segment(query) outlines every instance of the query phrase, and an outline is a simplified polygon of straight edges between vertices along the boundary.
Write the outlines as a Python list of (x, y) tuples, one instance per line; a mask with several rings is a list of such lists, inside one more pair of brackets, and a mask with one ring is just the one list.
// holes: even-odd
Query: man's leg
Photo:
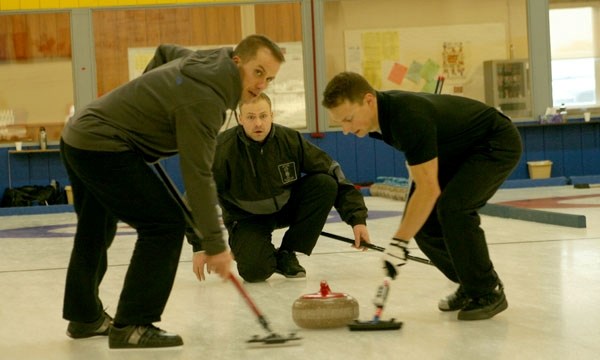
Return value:
[(317, 174), (313, 175), (306, 175), (295, 185), (290, 199), (287, 205), (277, 215), (278, 223), (278, 227), (290, 226), (283, 238), (280, 249), (293, 252), (299, 252), (310, 255), (320, 235), (337, 197), (338, 186), (336, 180), (332, 177), (326, 174)]
[(299, 263), (295, 253), (297, 251), (310, 255), (318, 239), (337, 196), (338, 189), (336, 179), (326, 174), (305, 175), (293, 188), (291, 197), (288, 203), (278, 214), (278, 228), (290, 226), (284, 235), (281, 245), (276, 254), (277, 266), (275, 271), (289, 278), (302, 278), (306, 276), (306, 270)]
[[(99, 297), (99, 286), (107, 269), (107, 250), (110, 246), (115, 236), (117, 225), (117, 219), (104, 209), (86, 189), (82, 181), (72, 170), (68, 162), (64, 161), (74, 194), (74, 207), (77, 214), (78, 222), (66, 278), (63, 308), (63, 318), (70, 320), (67, 335), (74, 338), (82, 338), (99, 335), (107, 335), (112, 318), (104, 312), (102, 303)], [(64, 148), (60, 155), (65, 154)]]
[(236, 262), (239, 274), (245, 281), (252, 282), (259, 282), (268, 279), (275, 271), (276, 267), (275, 248), (272, 242), (272, 233), (275, 228), (275, 222), (272, 216), (263, 215), (252, 217), (242, 221), (238, 221), (227, 225), (229, 236), (229, 243)]
[[(138, 237), (122, 290), (114, 324), (133, 325), (149, 324), (159, 321), (171, 291), (179, 260), (185, 226), (183, 214), (162, 183), (140, 156), (132, 152), (115, 153), (82, 151), (65, 145), (65, 158), (74, 173), (84, 184), (86, 190), (106, 212), (127, 223), (138, 231)], [(74, 187), (74, 197), (79, 193)], [(85, 229), (91, 235), (93, 230)]]
[(480, 225), (479, 209), (485, 205), (509, 175), (520, 158), (520, 138), (515, 129), (500, 137), (504, 147), (495, 149), (492, 146), (475, 151), (460, 165), (443, 190), (436, 208), (438, 217), (442, 227), (448, 253), (452, 261), (462, 289), (472, 300), (459, 314), (459, 319), (466, 320), (486, 319), (507, 308), (502, 285), (491, 261), (484, 232)]

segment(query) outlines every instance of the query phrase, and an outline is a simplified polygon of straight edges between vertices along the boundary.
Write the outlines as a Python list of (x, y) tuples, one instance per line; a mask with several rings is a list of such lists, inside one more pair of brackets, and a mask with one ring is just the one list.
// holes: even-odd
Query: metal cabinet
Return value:
[(529, 64), (528, 60), (493, 60), (484, 62), (484, 71), (485, 99), (486, 103), (499, 109), (507, 115), (516, 118), (531, 117), (531, 103), (530, 80)]

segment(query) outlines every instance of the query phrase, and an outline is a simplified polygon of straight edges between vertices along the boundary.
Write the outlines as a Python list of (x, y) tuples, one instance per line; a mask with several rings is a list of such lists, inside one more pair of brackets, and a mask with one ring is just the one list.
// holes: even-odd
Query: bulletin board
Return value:
[[(272, 99), (272, 107), (274, 115), (274, 122), (293, 128), (299, 129), (307, 127), (303, 64), (303, 50), (301, 42), (277, 43), (284, 53), (286, 61), (282, 65), (275, 79), (265, 92)], [(152, 58), (156, 49), (153, 47), (128, 48), (129, 76), (130, 80), (141, 75), (148, 63)], [(194, 50), (223, 47), (233, 47), (236, 45), (212, 45), (210, 46), (190, 46), (189, 48)]]
[(507, 58), (506, 32), (504, 24), (500, 23), (481, 24), (385, 29), (351, 30), (345, 31), (345, 50), (346, 70), (362, 74), (375, 89), (382, 90), (395, 89), (433, 93), (439, 76), (443, 76), (445, 80), (442, 93), (459, 95), (484, 101), (483, 61)]

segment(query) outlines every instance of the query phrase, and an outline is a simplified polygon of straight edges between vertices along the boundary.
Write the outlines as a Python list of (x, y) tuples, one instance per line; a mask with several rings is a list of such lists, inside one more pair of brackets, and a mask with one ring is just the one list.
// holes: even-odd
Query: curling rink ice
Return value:
[[(321, 281), (326, 280), (333, 291), (346, 293), (358, 300), (361, 320), (369, 320), (375, 311), (371, 301), (383, 277), (378, 251), (359, 252), (344, 242), (321, 236), (312, 256), (298, 255), (299, 261), (307, 270), (307, 278), (291, 280), (276, 274), (264, 283), (243, 284), (276, 333), (296, 332), (303, 338), (300, 346), (253, 349), (245, 344), (254, 335), (267, 335), (235, 287), (211, 274), (205, 282), (198, 282), (191, 270), (191, 247), (185, 243), (175, 284), (161, 322), (154, 325), (183, 336), (184, 344), (182, 348), (153, 350), (109, 350), (106, 336), (73, 341), (64, 334), (68, 323), (61, 316), (64, 283), (76, 220), (75, 213), (0, 217), (0, 359), (144, 359), (328, 359), (508, 359), (598, 359), (600, 352), (600, 189), (575, 189), (571, 186), (500, 190), (490, 202), (499, 203), (526, 200), (529, 208), (586, 216), (587, 228), (575, 228), (487, 216), (482, 216), (482, 225), (487, 235), (491, 257), (504, 284), (509, 308), (490, 320), (467, 322), (457, 321), (456, 312), (444, 313), (437, 310), (437, 301), (457, 288), (432, 266), (410, 261), (393, 282), (382, 318), (404, 322), (402, 329), (394, 331), (351, 332), (346, 328), (311, 330), (298, 328), (292, 318), (292, 303), (302, 295), (317, 292)], [(101, 287), (101, 296), (109, 314), (113, 315), (135, 239), (133, 230), (122, 223), (109, 254), (109, 268)], [(377, 197), (365, 197), (370, 213), (368, 224), (372, 243), (385, 247), (399, 222), (405, 202)], [(351, 229), (333, 211), (323, 231), (352, 238)], [(412, 240), (411, 255), (424, 257)], [(283, 231), (274, 233), (274, 243), (280, 242)]]

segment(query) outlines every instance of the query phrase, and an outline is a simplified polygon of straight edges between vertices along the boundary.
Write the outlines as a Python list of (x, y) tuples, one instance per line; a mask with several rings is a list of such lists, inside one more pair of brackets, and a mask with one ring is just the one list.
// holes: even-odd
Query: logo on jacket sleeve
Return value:
[(278, 168), (280, 175), (283, 185), (294, 181), (297, 180), (297, 173), (295, 167), (295, 163), (293, 162), (289, 162), (291, 163), (287, 163), (278, 165)]

